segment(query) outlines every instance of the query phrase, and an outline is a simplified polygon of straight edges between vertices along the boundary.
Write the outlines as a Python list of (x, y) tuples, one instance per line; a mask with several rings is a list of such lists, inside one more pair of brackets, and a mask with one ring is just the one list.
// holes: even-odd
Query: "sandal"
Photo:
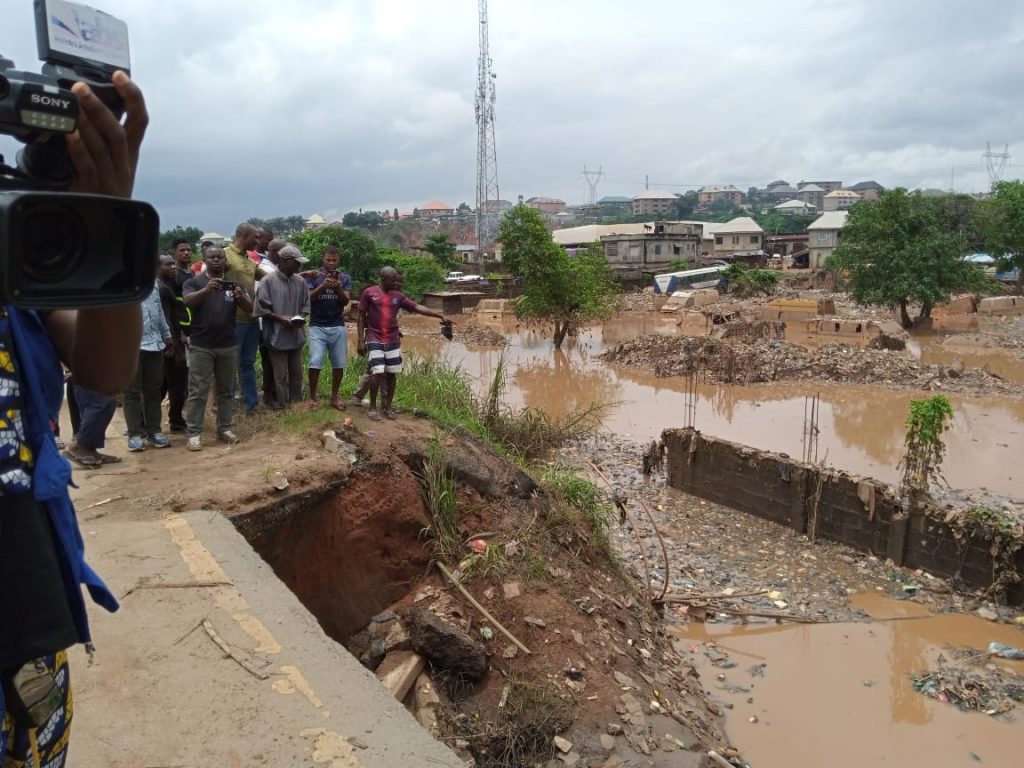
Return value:
[(346, 405), (339, 400), (331, 400), (331, 407), (339, 411), (346, 411)]
[(397, 420), (398, 417), (394, 411), (389, 409), (383, 413), (386, 419), (393, 420)]
[(320, 404), (318, 400), (311, 400), (306, 403), (306, 410), (316, 410), (320, 408)]
[(114, 464), (122, 462), (122, 458), (120, 457), (109, 454), (107, 454), (97, 451), (97, 456), (103, 465)]
[(367, 414), (370, 420), (375, 421), (381, 421), (381, 416), (379, 412), (374, 409), (370, 409)]
[(65, 449), (62, 454), (71, 461), (84, 469), (95, 469), (100, 467), (103, 463), (101, 459), (90, 456), (78, 456)]

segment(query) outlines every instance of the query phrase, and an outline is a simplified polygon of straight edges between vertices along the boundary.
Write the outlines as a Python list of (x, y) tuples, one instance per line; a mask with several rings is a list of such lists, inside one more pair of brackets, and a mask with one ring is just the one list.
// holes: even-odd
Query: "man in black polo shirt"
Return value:
[(189, 377), (189, 391), (185, 417), (188, 436), (188, 451), (202, 450), (201, 436), (211, 380), (214, 382), (217, 402), (217, 436), (219, 440), (234, 444), (239, 440), (233, 431), (233, 382), (237, 371), (238, 357), (235, 336), (235, 318), (236, 306), (247, 312), (252, 312), (252, 300), (239, 284), (223, 280), (226, 262), (223, 249), (211, 245), (202, 254), (207, 271), (190, 279), (183, 286), (184, 303), (191, 311)]

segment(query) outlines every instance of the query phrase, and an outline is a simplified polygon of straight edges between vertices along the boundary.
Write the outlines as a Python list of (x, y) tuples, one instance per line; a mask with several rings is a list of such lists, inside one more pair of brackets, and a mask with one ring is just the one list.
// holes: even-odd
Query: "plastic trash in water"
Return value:
[(1024, 660), (1024, 649), (1017, 648), (998, 642), (991, 642), (988, 646), (987, 651), (989, 655), (1011, 660)]

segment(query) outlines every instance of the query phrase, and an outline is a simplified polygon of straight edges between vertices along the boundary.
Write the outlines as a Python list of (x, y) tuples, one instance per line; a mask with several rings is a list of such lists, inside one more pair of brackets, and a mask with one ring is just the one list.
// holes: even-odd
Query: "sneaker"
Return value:
[(237, 436), (233, 431), (229, 430), (225, 430), (218, 433), (218, 440), (225, 442), (229, 444), (235, 444), (239, 442), (239, 438)]
[(145, 450), (145, 442), (141, 436), (129, 436), (128, 441), (128, 450), (131, 452), (141, 452)]
[(170, 440), (161, 432), (157, 432), (148, 436), (147, 441), (150, 445), (156, 448), (167, 448), (171, 446)]
[(201, 451), (202, 449), (201, 437), (198, 435), (193, 435), (188, 438), (187, 446), (187, 450), (192, 451)]

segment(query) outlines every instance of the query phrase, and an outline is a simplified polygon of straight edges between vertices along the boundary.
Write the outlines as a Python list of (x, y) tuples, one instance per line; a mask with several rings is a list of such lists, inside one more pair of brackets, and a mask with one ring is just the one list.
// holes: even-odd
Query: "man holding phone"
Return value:
[(351, 300), (352, 283), (349, 275), (339, 270), (340, 256), (337, 247), (329, 246), (324, 249), (322, 256), (322, 268), (306, 281), (310, 294), (311, 312), (310, 316), (308, 376), (311, 408), (319, 407), (318, 388), (320, 372), (325, 357), (329, 357), (332, 370), (331, 393), (331, 406), (337, 410), (344, 410), (345, 406), (338, 397), (347, 361), (348, 340), (344, 317), (344, 309)]
[(239, 283), (224, 279), (226, 264), (224, 250), (211, 245), (202, 253), (206, 271), (190, 279), (183, 285), (183, 301), (191, 311), (190, 342), (189, 390), (185, 416), (189, 451), (202, 450), (202, 434), (210, 385), (214, 383), (217, 406), (217, 439), (231, 444), (239, 440), (232, 430), (234, 410), (233, 386), (238, 364), (238, 349), (236, 341), (236, 309), (248, 313), (253, 309), (252, 300)]

